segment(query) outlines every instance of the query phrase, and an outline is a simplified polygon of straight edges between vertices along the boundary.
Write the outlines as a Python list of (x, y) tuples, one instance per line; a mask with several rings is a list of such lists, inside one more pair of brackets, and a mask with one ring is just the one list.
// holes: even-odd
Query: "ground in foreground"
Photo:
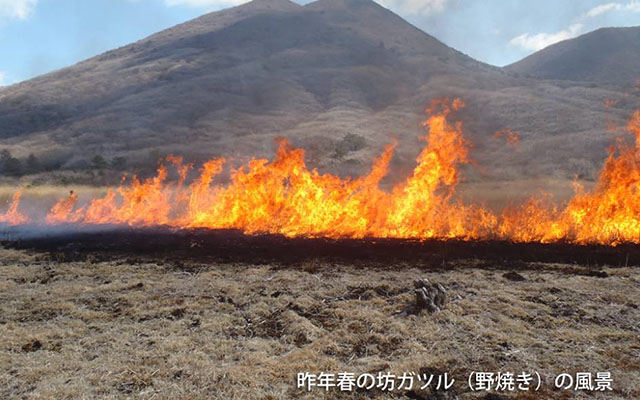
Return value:
[[(576, 274), (576, 266), (548, 264), (510, 274), (509, 268), (460, 261), (457, 268), (429, 272), (409, 265), (390, 265), (386, 268), (333, 264), (313, 260), (294, 266), (175, 262), (128, 259), (71, 261), (54, 259), (49, 254), (0, 249), (0, 395), (1, 399), (150, 398), (192, 399), (197, 398), (243, 399), (329, 398), (500, 399), (505, 393), (472, 393), (466, 383), (470, 371), (506, 372), (539, 371), (544, 381), (539, 392), (510, 394), (520, 399), (587, 398), (625, 399), (640, 398), (640, 309), (640, 284), (635, 267), (604, 268), (596, 274)], [(342, 393), (337, 390), (306, 392), (295, 387), (297, 372), (366, 373), (446, 372), (457, 381), (448, 393), (402, 390), (385, 393), (376, 390)], [(449, 290), (449, 305), (437, 314), (402, 314), (413, 301), (412, 280), (425, 277), (444, 284)], [(555, 374), (585, 372), (611, 371), (614, 391), (606, 393), (562, 392), (552, 388)]]

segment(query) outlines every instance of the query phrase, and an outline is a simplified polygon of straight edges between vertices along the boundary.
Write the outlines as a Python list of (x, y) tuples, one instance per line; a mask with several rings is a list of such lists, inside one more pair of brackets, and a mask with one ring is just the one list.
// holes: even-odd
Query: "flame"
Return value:
[(78, 198), (74, 194), (59, 201), (51, 210), (46, 219), (47, 223), (76, 222), (95, 224), (125, 224), (135, 226), (167, 225), (186, 228), (240, 229), (247, 233), (275, 233), (287, 236), (336, 237), (477, 238), (486, 233), (498, 220), (484, 208), (454, 201), (455, 187), (459, 180), (459, 164), (469, 162), (468, 143), (464, 138), (461, 124), (448, 122), (449, 114), (465, 106), (461, 99), (434, 101), (428, 111), (431, 117), (421, 125), (428, 131), (425, 140), (427, 144), (417, 160), (417, 166), (407, 181), (387, 192), (380, 189), (380, 182), (387, 174), (396, 144), (390, 144), (374, 162), (369, 174), (356, 179), (346, 179), (307, 168), (304, 159), (304, 150), (294, 148), (285, 140), (280, 140), (275, 160), (255, 159), (231, 172), (230, 183), (225, 186), (215, 186), (211, 183), (222, 171), (226, 160), (215, 159), (205, 163), (198, 178), (188, 187), (183, 186), (190, 167), (183, 164), (181, 159), (171, 158), (166, 160), (178, 169), (180, 177), (177, 185), (167, 184), (167, 165), (162, 165), (155, 177), (142, 181), (134, 176), (130, 184), (108, 192), (105, 197), (93, 200), (85, 207), (73, 210)]
[(640, 242), (640, 111), (634, 113), (628, 124), (627, 128), (635, 137), (635, 143), (630, 145), (618, 139), (615, 145), (609, 149), (609, 155), (600, 174), (596, 189), (591, 193), (584, 193), (583, 187), (578, 187), (576, 195), (571, 201), (561, 217), (560, 222), (565, 235), (580, 243), (592, 242), (617, 244), (623, 242)]
[[(435, 100), (427, 110), (429, 117), (423, 124), (425, 146), (416, 161), (417, 165), (408, 178), (388, 191), (382, 190), (379, 185), (388, 173), (396, 144), (388, 144), (381, 155), (375, 159), (368, 174), (358, 178), (343, 178), (308, 168), (304, 160), (304, 150), (295, 148), (285, 140), (280, 139), (275, 160), (255, 159), (237, 168), (231, 168), (229, 184), (214, 184), (227, 165), (227, 159), (217, 158), (205, 163), (191, 184), (184, 184), (193, 165), (185, 165), (180, 158), (170, 157), (159, 168), (156, 176), (142, 180), (134, 175), (129, 184), (122, 183), (118, 189), (109, 189), (104, 197), (91, 200), (87, 205), (77, 208), (78, 198), (74, 193), (56, 203), (46, 217), (46, 223), (121, 224), (133, 226), (166, 225), (179, 228), (239, 229), (249, 234), (270, 233), (289, 236), (344, 238), (385, 237), (424, 239), (434, 238), (483, 239), (499, 239), (527, 242), (557, 242), (618, 244), (625, 242), (640, 243), (640, 110), (635, 112), (625, 128), (634, 135), (635, 141), (632, 145), (619, 138), (611, 147), (595, 188), (588, 192), (576, 182), (574, 197), (561, 208), (548, 194), (542, 193), (517, 206), (509, 207), (496, 214), (479, 205), (465, 203), (456, 196), (456, 187), (460, 180), (460, 165), (470, 162), (469, 143), (464, 136), (461, 122), (450, 122), (450, 115), (464, 106), (462, 100)], [(17, 211), (21, 192), (15, 194), (10, 210), (0, 217), (0, 222), (23, 224), (28, 220)], [(517, 144), (519, 139), (516, 133), (504, 128), (495, 137), (505, 137), (508, 143)], [(171, 183), (168, 178), (169, 165), (179, 173), (177, 183)]]
[(617, 107), (618, 101), (617, 99), (607, 98), (604, 101), (604, 106), (607, 108)]
[(0, 214), (0, 223), (5, 223), (13, 226), (16, 225), (20, 225), (29, 222), (29, 219), (24, 215), (19, 212), (18, 209), (23, 191), (23, 189), (21, 188), (13, 194), (12, 201), (8, 210), (4, 214)]
[(446, 116), (465, 105), (458, 98), (451, 102), (443, 100), (435, 101), (429, 109), (431, 116), (423, 125), (428, 131), (426, 147), (417, 159), (418, 164), (409, 180), (388, 193), (379, 188), (380, 180), (386, 176), (395, 146), (389, 144), (382, 155), (375, 160), (369, 174), (358, 179), (343, 179), (329, 174), (323, 175), (305, 166), (303, 149), (293, 149), (287, 141), (281, 141), (274, 161), (256, 160), (232, 172), (230, 184), (226, 187), (210, 188), (211, 178), (221, 170), (222, 160), (215, 160), (206, 165), (201, 177), (190, 190), (189, 212), (182, 225), (192, 227), (241, 229), (248, 233), (268, 232), (292, 236), (360, 237), (397, 237), (414, 238), (453, 237), (468, 238), (478, 236), (474, 219), (489, 214), (476, 207), (468, 207), (451, 201), (458, 178), (458, 164), (468, 162), (467, 147), (460, 124), (450, 124)]
[(83, 212), (79, 211), (74, 212), (73, 209), (77, 202), (78, 196), (72, 190), (67, 198), (60, 199), (51, 209), (45, 219), (48, 224), (52, 224), (70, 222), (77, 222), (81, 220)]
[(520, 139), (518, 134), (507, 128), (503, 129), (495, 132), (494, 137), (494, 138), (499, 139), (504, 136), (506, 140), (507, 144), (513, 145), (515, 146), (519, 144), (520, 143)]
[(575, 183), (575, 194), (564, 210), (559, 213), (555, 205), (544, 205), (537, 199), (532, 199), (518, 210), (509, 210), (504, 213), (501, 235), (506, 238), (519, 241), (536, 241), (547, 242), (563, 240), (581, 244), (592, 243), (601, 243), (615, 245), (625, 242), (640, 243), (640, 109), (634, 113), (627, 126), (628, 131), (635, 136), (635, 144), (627, 144), (619, 137), (611, 148), (593, 192), (586, 193), (581, 185)]

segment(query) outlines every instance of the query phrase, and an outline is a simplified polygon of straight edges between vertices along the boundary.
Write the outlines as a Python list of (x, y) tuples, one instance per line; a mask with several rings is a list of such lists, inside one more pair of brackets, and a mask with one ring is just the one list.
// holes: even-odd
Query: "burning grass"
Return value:
[[(403, 263), (370, 268), (312, 258), (293, 268), (276, 263), (258, 264), (167, 260), (163, 257), (136, 260), (137, 254), (109, 259), (89, 258), (83, 261), (55, 261), (50, 253), (4, 250), (0, 256), (0, 397), (8, 399), (94, 398), (251, 399), (421, 398), (403, 391), (390, 395), (374, 392), (340, 396), (337, 391), (305, 393), (295, 389), (295, 373), (302, 371), (400, 372), (426, 370), (451, 372), (456, 378), (455, 393), (460, 399), (485, 398), (471, 394), (465, 384), (466, 374), (473, 370), (539, 370), (545, 380), (545, 390), (527, 398), (583, 398), (581, 392), (568, 397), (551, 389), (550, 375), (566, 371), (612, 371), (614, 392), (599, 398), (628, 399), (640, 397), (638, 389), (640, 354), (638, 330), (640, 291), (635, 267), (603, 267), (604, 277), (574, 274), (581, 266), (552, 263), (526, 268), (519, 263), (519, 281), (504, 273), (514, 268), (471, 259), (452, 261), (449, 269), (427, 270)], [(414, 301), (412, 280), (425, 277), (442, 283), (449, 288), (450, 301), (445, 309), (435, 314), (403, 315), (399, 313)]]
[[(395, 146), (390, 144), (374, 162), (369, 175), (354, 179), (338, 177), (309, 169), (304, 162), (304, 150), (292, 148), (285, 140), (281, 141), (274, 162), (258, 159), (230, 172), (230, 183), (215, 185), (215, 180), (223, 173), (227, 159), (214, 159), (204, 164), (199, 176), (190, 184), (186, 183), (191, 166), (174, 157), (169, 157), (153, 179), (141, 180), (134, 176), (129, 183), (78, 206), (78, 197), (74, 192), (56, 203), (43, 221), (49, 224), (65, 223), (91, 225), (115, 224), (142, 227), (165, 225), (180, 228), (237, 229), (249, 234), (266, 233), (279, 234), (290, 237), (447, 239), (498, 239), (522, 242), (570, 242), (584, 244), (596, 243), (614, 245), (627, 242), (640, 243), (640, 205), (637, 194), (640, 183), (640, 110), (633, 114), (626, 128), (637, 139), (632, 145), (619, 138), (611, 148), (597, 184), (589, 191), (576, 182), (574, 195), (566, 205), (558, 205), (547, 195), (534, 197), (519, 206), (509, 207), (497, 213), (482, 205), (465, 202), (456, 195), (460, 165), (471, 162), (469, 151), (470, 145), (464, 137), (461, 122), (450, 122), (452, 114), (464, 106), (460, 99), (434, 101), (428, 110), (429, 118), (424, 122), (426, 145), (417, 160), (417, 165), (409, 177), (389, 191), (380, 189), (381, 180), (387, 175)], [(20, 191), (0, 220), (15, 225), (23, 224), (27, 217), (19, 211)], [(176, 183), (169, 183), (169, 165), (174, 168), (178, 177)]]

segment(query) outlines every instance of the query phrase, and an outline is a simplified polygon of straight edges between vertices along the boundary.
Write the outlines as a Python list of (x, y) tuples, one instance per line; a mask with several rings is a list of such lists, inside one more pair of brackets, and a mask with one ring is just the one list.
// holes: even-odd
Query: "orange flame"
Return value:
[(320, 174), (315, 170), (309, 170), (304, 163), (304, 150), (292, 148), (286, 141), (281, 141), (275, 160), (271, 164), (266, 160), (253, 160), (246, 167), (233, 171), (230, 186), (219, 188), (209, 188), (211, 169), (219, 174), (221, 161), (217, 160), (205, 168), (200, 181), (196, 181), (190, 201), (189, 213), (184, 220), (189, 227), (223, 228), (241, 229), (248, 233), (266, 232), (294, 236), (359, 237), (369, 236), (419, 238), (442, 237), (477, 237), (473, 214), (484, 215), (482, 211), (450, 202), (458, 176), (457, 164), (467, 162), (467, 151), (460, 124), (451, 125), (446, 118), (453, 111), (463, 107), (463, 103), (457, 99), (452, 102), (436, 101), (429, 110), (433, 115), (423, 124), (428, 129), (427, 146), (418, 158), (418, 165), (406, 183), (397, 187), (390, 193), (382, 191), (378, 183), (387, 173), (395, 145), (389, 145), (381, 156), (376, 159), (368, 176), (353, 180)]
[(497, 220), (492, 214), (480, 207), (466, 205), (452, 200), (459, 179), (458, 165), (468, 162), (468, 144), (464, 138), (461, 123), (452, 124), (447, 120), (450, 113), (465, 106), (460, 99), (434, 101), (428, 111), (432, 116), (422, 125), (427, 129), (426, 146), (417, 159), (418, 165), (406, 182), (387, 193), (379, 188), (380, 181), (386, 176), (395, 146), (389, 145), (380, 157), (375, 160), (370, 173), (358, 179), (342, 178), (308, 169), (304, 161), (304, 150), (294, 148), (285, 140), (280, 141), (275, 160), (254, 159), (246, 165), (232, 171), (230, 184), (226, 186), (212, 186), (213, 178), (222, 172), (225, 159), (211, 160), (204, 165), (199, 178), (185, 189), (183, 185), (189, 166), (184, 166), (179, 158), (169, 159), (178, 169), (181, 177), (178, 186), (167, 184), (167, 166), (161, 166), (156, 177), (142, 181), (134, 176), (129, 186), (121, 186), (117, 193), (111, 189), (104, 198), (92, 200), (87, 207), (72, 211), (76, 198), (62, 199), (47, 216), (48, 223), (77, 222), (100, 224), (126, 224), (135, 226), (168, 225), (180, 227), (227, 228), (240, 229), (248, 233), (276, 233), (288, 236), (362, 237), (366, 236), (420, 238), (444, 237), (475, 238), (487, 233)]
[(604, 101), (604, 105), (607, 109), (608, 108), (616, 107), (618, 103), (618, 100), (610, 98), (606, 98)]
[(78, 198), (76, 194), (72, 190), (67, 198), (60, 199), (51, 209), (45, 219), (48, 224), (52, 224), (70, 222), (77, 222), (81, 220), (82, 216), (82, 212), (73, 212), (73, 209), (77, 202)]
[(13, 194), (12, 201), (8, 210), (4, 214), (0, 214), (0, 223), (5, 223), (11, 225), (20, 225), (29, 222), (29, 219), (18, 211), (18, 209), (23, 191), (23, 189), (21, 188)]
[(519, 144), (520, 140), (519, 135), (515, 132), (514, 132), (507, 128), (503, 129), (495, 132), (494, 137), (494, 138), (499, 139), (504, 136), (506, 140), (507, 144), (514, 145), (514, 146)]
[[(630, 145), (619, 139), (609, 150), (609, 155), (600, 174), (596, 189), (586, 194), (583, 187), (576, 183), (575, 195), (562, 212), (558, 212), (554, 206), (546, 207), (536, 204), (537, 200), (533, 199), (518, 211), (503, 219), (510, 224), (503, 223), (503, 228), (509, 226), (503, 233), (506, 238), (522, 241), (539, 241), (546, 242), (562, 240), (578, 243), (602, 243), (614, 245), (624, 242), (640, 242), (640, 110), (634, 113), (626, 128), (635, 135), (635, 145)], [(517, 225), (520, 229), (512, 229)]]
[[(427, 110), (429, 117), (424, 123), (426, 145), (417, 159), (417, 165), (407, 180), (388, 191), (380, 189), (380, 182), (387, 175), (396, 144), (390, 144), (374, 162), (368, 175), (354, 179), (322, 174), (305, 166), (304, 150), (293, 148), (286, 140), (280, 140), (275, 160), (255, 159), (232, 171), (227, 185), (214, 185), (214, 179), (222, 173), (226, 159), (214, 159), (204, 164), (198, 177), (189, 185), (184, 185), (191, 166), (172, 156), (166, 160), (178, 170), (179, 180), (175, 185), (168, 182), (167, 165), (161, 165), (155, 177), (143, 180), (134, 176), (129, 184), (107, 192), (104, 197), (91, 200), (86, 206), (76, 209), (77, 197), (73, 192), (54, 206), (46, 217), (46, 223), (124, 224), (134, 226), (166, 225), (181, 228), (239, 229), (249, 234), (270, 233), (294, 236), (342, 238), (387, 237), (426, 239), (431, 238), (487, 239), (496, 238), (517, 241), (592, 243), (617, 244), (624, 242), (640, 242), (640, 110), (635, 112), (625, 128), (635, 136), (635, 144), (627, 144), (621, 138), (611, 147), (595, 189), (588, 193), (576, 182), (574, 197), (562, 209), (546, 194), (533, 197), (522, 205), (508, 208), (496, 215), (482, 206), (464, 203), (455, 197), (460, 165), (469, 162), (469, 144), (463, 135), (461, 122), (449, 122), (450, 114), (465, 106), (461, 100), (435, 100)], [(9, 212), (0, 217), (0, 222), (19, 224), (27, 221), (17, 210), (20, 195), (18, 191)], [(508, 129), (496, 133), (497, 138), (504, 135), (511, 144), (517, 142), (517, 135)]]

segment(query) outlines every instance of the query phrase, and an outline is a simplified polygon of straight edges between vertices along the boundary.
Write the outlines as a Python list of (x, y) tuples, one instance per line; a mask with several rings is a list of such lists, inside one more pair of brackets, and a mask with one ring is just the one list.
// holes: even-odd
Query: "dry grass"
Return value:
[(96, 187), (81, 185), (69, 185), (65, 186), (55, 185), (32, 185), (22, 186), (18, 184), (16, 185), (0, 185), (0, 199), (10, 199), (19, 187), (23, 189), (23, 197), (28, 198), (32, 198), (59, 199), (68, 195), (70, 190), (72, 190), (81, 197), (91, 198), (105, 196), (107, 189), (106, 187)]
[[(373, 270), (311, 261), (301, 269), (285, 269), (275, 266), (174, 264), (162, 262), (139, 264), (132, 260), (92, 263), (80, 262), (56, 263), (39, 254), (0, 250), (0, 397), (4, 399), (68, 399), (113, 398), (165, 399), (407, 398), (407, 393), (360, 392), (342, 396), (337, 391), (305, 393), (295, 388), (295, 374), (300, 371), (361, 372), (380, 371), (417, 372), (422, 368), (448, 372), (456, 378), (455, 393), (460, 399), (479, 398), (466, 389), (466, 375), (471, 371), (539, 371), (547, 382), (540, 393), (525, 398), (584, 398), (582, 392), (563, 397), (551, 388), (551, 374), (567, 371), (612, 371), (615, 392), (588, 398), (626, 399), (639, 398), (640, 362), (639, 322), (640, 283), (633, 268), (606, 269), (608, 278), (567, 275), (565, 265), (549, 265), (547, 270), (520, 272), (527, 280), (519, 282), (504, 279), (504, 271), (470, 267), (438, 273), (425, 273), (409, 266)], [(410, 291), (412, 279), (425, 276), (449, 286), (452, 301), (440, 314), (398, 315), (413, 299)]]

